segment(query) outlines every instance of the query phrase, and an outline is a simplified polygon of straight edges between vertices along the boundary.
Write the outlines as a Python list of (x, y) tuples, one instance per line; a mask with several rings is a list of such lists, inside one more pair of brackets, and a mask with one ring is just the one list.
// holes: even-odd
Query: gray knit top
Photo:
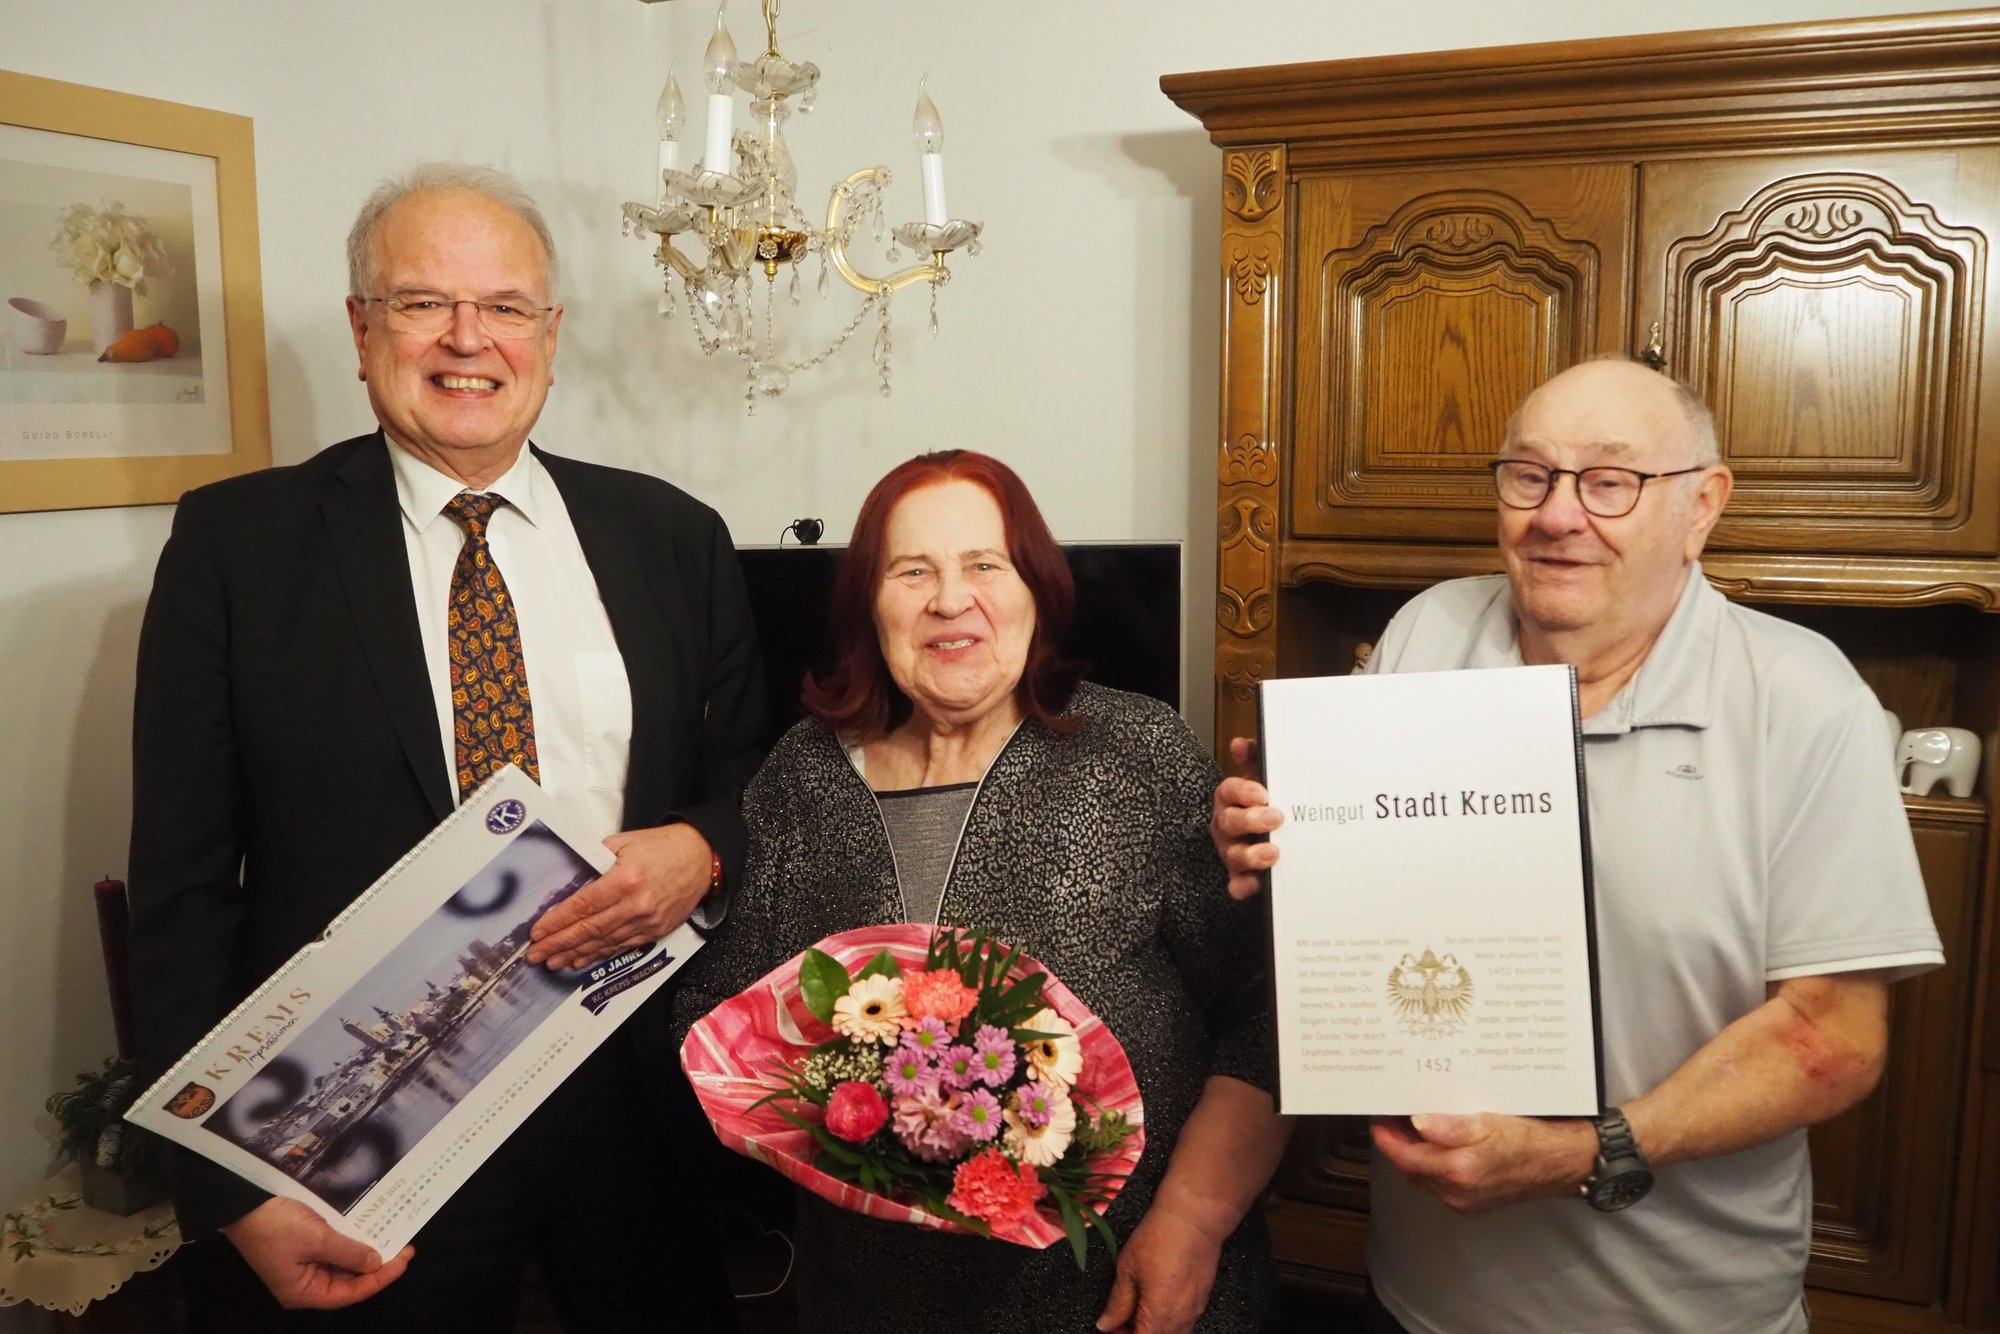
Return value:
[[(1209, 1077), (1223, 1074), (1269, 1089), (1274, 1045), (1262, 900), (1232, 901), (1206, 828), (1217, 771), (1181, 718), (1157, 701), (1085, 683), (1067, 710), (1083, 726), (1064, 736), (1029, 718), (1004, 745), (977, 789), (942, 898), (943, 923), (986, 928), (1038, 957), (1112, 1028), (1133, 1063), (1144, 1102), (1146, 1139), (1143, 1157), (1108, 1216), (1121, 1238), (1129, 1236), (1154, 1196), (1179, 1132)], [(681, 974), (674, 1013), (679, 1029), (778, 964), (835, 931), (905, 919), (894, 856), (877, 801), (834, 734), (808, 719), (783, 736), (745, 795), (751, 841), (743, 880), (724, 927)], [(1113, 1272), (1100, 1251), (1080, 1275), (1065, 1244), (1037, 1250), (860, 1216), (801, 1194), (797, 1235), (802, 1331), (848, 1331), (887, 1317), (903, 1329), (975, 1334), (1087, 1330), (1107, 1297)], [(1225, 1245), (1202, 1331), (1253, 1331), (1275, 1305), (1275, 1278), (1259, 1211), (1254, 1209)]]

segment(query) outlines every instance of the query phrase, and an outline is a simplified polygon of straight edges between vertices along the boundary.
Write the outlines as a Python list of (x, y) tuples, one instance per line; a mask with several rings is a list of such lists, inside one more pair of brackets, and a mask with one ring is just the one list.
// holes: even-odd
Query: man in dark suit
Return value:
[[(139, 648), (132, 861), (133, 975), (145, 1062), (159, 1073), (438, 823), (499, 762), (520, 763), (603, 837), (617, 865), (538, 922), (529, 961), (573, 968), (663, 934), (688, 917), (715, 922), (745, 844), (738, 797), (756, 767), (763, 695), (749, 609), (726, 526), (712, 510), (656, 478), (559, 458), (526, 443), (551, 385), (561, 310), (554, 248), (538, 210), (511, 180), (479, 169), (432, 165), (384, 187), (365, 206), (349, 239), (349, 319), (379, 431), (330, 447), (308, 461), (207, 486), (184, 496), (160, 562)], [(418, 1235), (413, 1250), (384, 1261), (294, 1201), (271, 1197), (202, 1158), (179, 1155), (175, 1202), (186, 1235), (221, 1230), (282, 1307), (342, 1309), (313, 1328), (508, 1330), (525, 1259), (533, 1254), (570, 1329), (717, 1329), (734, 1325), (693, 1158), (714, 1146), (667, 1042), (663, 995), (637, 1014), (552, 1095)]]

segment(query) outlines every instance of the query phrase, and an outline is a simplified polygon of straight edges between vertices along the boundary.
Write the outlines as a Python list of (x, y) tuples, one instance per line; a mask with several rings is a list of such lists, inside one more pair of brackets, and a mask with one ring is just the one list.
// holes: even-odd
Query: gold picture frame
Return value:
[[(0, 513), (173, 503), (190, 487), (269, 466), (271, 456), (252, 125), (247, 117), (0, 70)], [(56, 223), (80, 204), (96, 219), (123, 207), (113, 192), (169, 201), (152, 238), (164, 262), (143, 307), (163, 329), (162, 308), (184, 327), (169, 340), (162, 334), (130, 365), (101, 343), (132, 320), (133, 295), (119, 297), (108, 280), (86, 285), (80, 260), (58, 247)]]

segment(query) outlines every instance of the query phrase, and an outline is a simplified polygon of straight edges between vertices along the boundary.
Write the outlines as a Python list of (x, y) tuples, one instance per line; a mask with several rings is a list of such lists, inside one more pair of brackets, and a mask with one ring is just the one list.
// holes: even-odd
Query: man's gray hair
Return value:
[(433, 191), (463, 190), (478, 194), (515, 213), (533, 230), (544, 250), (547, 290), (543, 298), (552, 306), (560, 303), (559, 263), (552, 234), (535, 201), (519, 183), (506, 174), (490, 168), (456, 163), (434, 162), (419, 165), (382, 183), (362, 206), (348, 235), (347, 254), (350, 295), (357, 298), (381, 294), (369, 290), (374, 284), (374, 238), (383, 218), (396, 204), (413, 195)]
[[(1612, 353), (1588, 359), (1592, 362), (1610, 362), (1641, 366), (1656, 371), (1669, 387), (1673, 397), (1683, 416), (1686, 436), (1694, 451), (1693, 465), (1703, 467), (1720, 464), (1721, 457), (1713, 413), (1706, 403), (1691, 389), (1680, 381), (1630, 356), (1620, 353)], [(1527, 403), (1525, 398), (1513, 411), (1506, 422), (1503, 440), (1510, 442), (1514, 439), (1520, 415)]]
[(1711, 408), (1688, 386), (1662, 371), (1660, 373), (1670, 386), (1674, 397), (1683, 414), (1688, 439), (1694, 450), (1693, 464), (1697, 466), (1711, 466), (1722, 462), (1714, 417)]

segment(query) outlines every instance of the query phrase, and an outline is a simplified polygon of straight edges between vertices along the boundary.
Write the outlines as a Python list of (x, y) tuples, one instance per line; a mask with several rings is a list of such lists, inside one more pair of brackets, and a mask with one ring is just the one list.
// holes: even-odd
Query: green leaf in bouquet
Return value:
[(775, 1110), (784, 1118), (810, 1134), (824, 1151), (838, 1162), (857, 1166), (862, 1160), (862, 1156), (850, 1146), (841, 1141), (823, 1126), (812, 1122), (781, 1106), (775, 1106)]
[(1051, 1185), (1051, 1192), (1056, 1199), (1066, 1235), (1069, 1241), (1078, 1270), (1086, 1270), (1088, 1262), (1088, 1233), (1078, 1206), (1062, 1187)]
[(828, 1090), (814, 1088), (798, 1069), (784, 1064), (775, 1064), (765, 1072), (779, 1087), (773, 1088), (770, 1093), (747, 1109), (752, 1111), (775, 1100), (792, 1099), (808, 1102), (817, 1106), (824, 1106), (829, 1095)]
[(1088, 1252), (1088, 1231), (1096, 1231), (1105, 1247), (1111, 1263), (1115, 1269), (1118, 1252), (1118, 1244), (1115, 1232), (1102, 1216), (1101, 1207), (1108, 1202), (1108, 1198), (1094, 1193), (1088, 1196), (1080, 1196), (1072, 1192), (1056, 1174), (1043, 1176), (1057, 1202), (1067, 1235), (1079, 1269), (1087, 1268)]
[(823, 1022), (831, 1024), (836, 1000), (848, 994), (850, 983), (846, 970), (829, 955), (815, 948), (808, 948), (802, 958), (799, 976), (801, 996), (811, 1013)]
[[(1046, 1005), (1042, 992), (1047, 974), (1036, 972), (1021, 978), (1005, 990), (991, 1008), (989, 1021), (1004, 1027), (1013, 1028)], [(1035, 1034), (1039, 1037), (1056, 1036), (1047, 1034)], [(1016, 1040), (1023, 1040), (1022, 1035), (1016, 1034)]]
[(973, 933), (970, 949), (960, 957), (958, 967), (961, 980), (967, 987), (976, 990), (980, 989), (982, 978), (981, 974), (988, 938), (982, 929)]
[(1085, 1208), (1082, 1212), (1086, 1224), (1095, 1229), (1099, 1234), (1107, 1250), (1110, 1263), (1115, 1270), (1118, 1258), (1119, 1246), (1115, 1232), (1101, 1212)]
[(990, 1225), (952, 1208), (940, 1194), (924, 1199), (924, 1208), (936, 1216), (973, 1232), (982, 1237), (990, 1239), (992, 1234)]
[(814, 1167), (835, 1179), (851, 1184), (859, 1185), (864, 1166), (860, 1162), (844, 1163), (828, 1155), (825, 1159), (815, 1158)]
[(927, 971), (947, 970), (957, 972), (961, 970), (960, 930), (955, 927), (947, 927), (933, 936), (927, 956)]
[(999, 986), (1005, 983), (1006, 979), (1020, 962), (1024, 953), (1023, 947), (1017, 944), (1007, 951), (995, 973), (995, 985)]
[(1079, 1117), (1072, 1144), (1092, 1154), (1116, 1150), (1132, 1135), (1134, 1128), (1123, 1112), (1114, 1109), (1106, 1110), (1094, 1104), (1088, 1104), (1098, 1115)]
[(899, 978), (903, 975), (901, 967), (889, 950), (883, 949), (872, 958), (855, 975), (856, 980), (876, 976)]
[(798, 1099), (800, 1095), (791, 1089), (780, 1089), (772, 1092), (752, 1103), (745, 1110), (746, 1115), (768, 1105), (774, 1105), (781, 1101)]

